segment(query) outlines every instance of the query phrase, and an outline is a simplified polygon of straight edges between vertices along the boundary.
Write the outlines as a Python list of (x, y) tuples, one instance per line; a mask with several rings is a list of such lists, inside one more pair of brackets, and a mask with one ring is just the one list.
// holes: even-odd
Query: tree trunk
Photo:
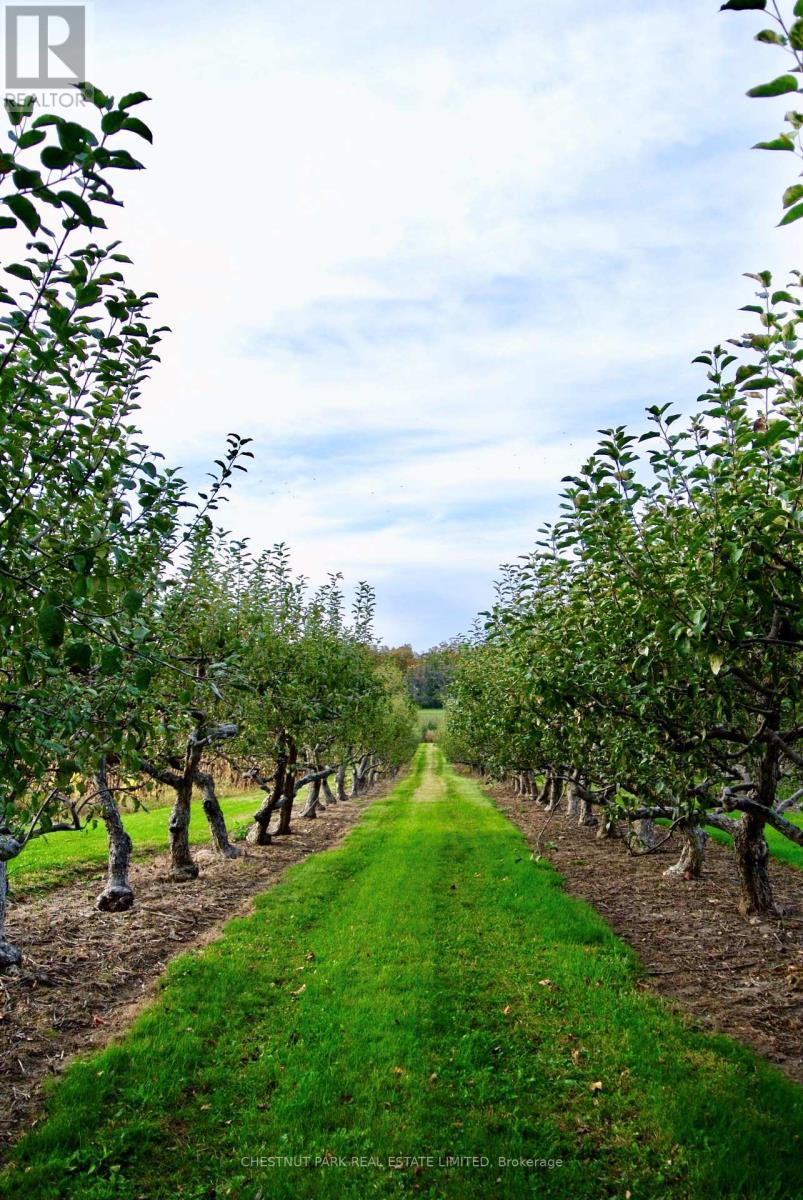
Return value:
[(734, 846), (740, 876), (740, 911), (745, 915), (777, 916), (769, 875), (769, 850), (764, 834), (764, 820), (752, 814), (744, 813), (733, 836)]
[(567, 793), (567, 803), (566, 812), (568, 817), (576, 819), (580, 816), (580, 800), (577, 789), (577, 782), (573, 777), (568, 784)]
[(657, 844), (657, 837), (655, 821), (652, 819), (646, 818), (635, 821), (634, 826), (636, 835), (642, 846), (646, 850), (651, 850), (655, 848)]
[(134, 902), (134, 893), (130, 886), (128, 876), (132, 847), (132, 841), (124, 826), (113, 794), (108, 785), (106, 760), (104, 756), (100, 761), (96, 777), (102, 818), (105, 824), (108, 837), (108, 870), (106, 887), (97, 898), (96, 907), (101, 911), (114, 912), (125, 911), (131, 908)]
[(543, 805), (547, 804), (550, 794), (552, 786), (552, 778), (551, 774), (546, 774), (544, 784), (542, 789), (536, 797), (536, 803)]
[(307, 819), (315, 819), (317, 816), (316, 809), (320, 800), (321, 783), (321, 779), (314, 779), (309, 786), (309, 792), (306, 805), (301, 813), (301, 817)]
[(361, 794), (364, 789), (367, 766), (370, 756), (365, 754), (354, 767), (351, 792), (351, 797), (353, 798)]
[(343, 763), (338, 769), (336, 779), (336, 794), (338, 802), (345, 802), (348, 798), (345, 783), (346, 767)]
[[(774, 902), (769, 873), (769, 851), (764, 832), (766, 824), (762, 816), (751, 813), (743, 813), (733, 835), (734, 847), (739, 870), (741, 899), (739, 908), (744, 915), (777, 916), (778, 910)], [(779, 773), (779, 751), (776, 744), (769, 743), (765, 746), (760, 764), (755, 798), (759, 804), (768, 809), (775, 807)], [(779, 713), (770, 718), (771, 728), (778, 728)]]
[(203, 798), (203, 807), (209, 826), (212, 837), (213, 844), (220, 855), (228, 859), (234, 859), (241, 856), (241, 850), (230, 843), (224, 815), (216, 796), (215, 783), (212, 774), (197, 769), (194, 776), (194, 782), (198, 784), (201, 789)]
[(7, 861), (17, 856), (21, 850), (21, 845), (17, 840), (9, 835), (0, 835), (0, 972), (12, 966), (19, 966), (22, 961), (22, 955), (20, 950), (6, 940), (5, 931), (5, 922), (8, 888)]
[(321, 782), (322, 790), (327, 804), (336, 804), (336, 797), (329, 784), (329, 779), (327, 775)]
[(268, 831), (271, 816), (281, 802), (284, 786), (287, 764), (287, 757), (283, 737), (279, 743), (276, 772), (271, 793), (267, 795), (260, 808), (254, 816), (254, 823), (249, 831), (248, 840), (253, 844), (262, 846), (269, 845), (271, 841), (271, 837)]
[(689, 881), (701, 878), (705, 844), (708, 835), (696, 825), (687, 821), (682, 821), (676, 827), (681, 839), (681, 853), (678, 861), (663, 872), (665, 878), (684, 879)]
[(598, 818), (594, 815), (592, 802), (585, 792), (581, 792), (580, 797), (578, 825), (588, 827), (595, 827), (598, 823)]
[(285, 775), (284, 792), (280, 813), (279, 824), (276, 832), (280, 837), (291, 833), (291, 821), (295, 790), (297, 751), (294, 743), (291, 738), (288, 743), (288, 768)]
[(199, 874), (199, 868), (192, 858), (189, 843), (189, 828), (193, 785), (196, 771), (202, 755), (202, 745), (199, 745), (199, 728), (189, 737), (186, 751), (184, 771), (176, 785), (176, 797), (168, 823), (171, 857), (171, 878), (177, 882), (186, 882), (196, 879)]
[(550, 790), (548, 794), (546, 807), (548, 812), (552, 812), (558, 809), (563, 795), (563, 781), (557, 777), (553, 777)]

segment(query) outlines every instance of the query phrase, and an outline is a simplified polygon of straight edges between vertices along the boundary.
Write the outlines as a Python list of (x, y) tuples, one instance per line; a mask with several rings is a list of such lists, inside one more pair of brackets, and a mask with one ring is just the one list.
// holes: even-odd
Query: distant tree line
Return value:
[(416, 705), (422, 708), (440, 709), (444, 707), (449, 684), (455, 672), (461, 641), (455, 638), (441, 643), (422, 653), (416, 653), (408, 643), (395, 648), (383, 647), (379, 653), (394, 662), (403, 672), (410, 697)]

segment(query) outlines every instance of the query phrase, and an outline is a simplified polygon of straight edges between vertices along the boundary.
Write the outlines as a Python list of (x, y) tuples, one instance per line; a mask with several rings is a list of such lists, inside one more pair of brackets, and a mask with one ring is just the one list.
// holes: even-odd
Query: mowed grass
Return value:
[[(388, 798), (375, 802), (339, 848), (309, 859), (257, 901), (255, 915), (231, 922), (218, 942), (172, 962), (158, 998), (120, 1043), (71, 1067), (51, 1094), (48, 1118), (18, 1146), (0, 1188), (6, 1200), (182, 1198), (455, 1198), (555, 1197), (576, 1200), (632, 1196), (634, 1200), (800, 1200), (803, 1090), (732, 1040), (695, 1033), (640, 985), (637, 959), (590, 907), (565, 895), (559, 877), (546, 863), (534, 863), (522, 836), (470, 780), (455, 776), (435, 746), (421, 747), (410, 775)], [(479, 1164), (446, 1165), (447, 1156), (479, 1156)], [(543, 1160), (545, 1165), (500, 1165), (500, 1159)]]
[[(9, 863), (10, 885), (15, 892), (35, 892), (48, 890), (105, 867), (107, 861), (108, 845), (105, 825), (99, 820), (79, 831), (54, 833), (36, 839), (27, 845), (21, 855)], [(170, 807), (161, 806), (157, 808), (123, 815), (124, 824), (133, 841), (133, 857), (139, 859), (168, 848), (168, 822)], [(231, 836), (237, 836), (246, 830), (262, 800), (262, 792), (252, 792), (223, 797), (220, 801)], [(193, 802), (190, 830), (191, 843), (195, 845), (209, 841), (209, 828), (199, 799)]]
[(419, 720), (422, 737), (428, 730), (433, 732), (436, 736), (442, 732), (445, 726), (446, 720), (446, 709), (419, 708)]

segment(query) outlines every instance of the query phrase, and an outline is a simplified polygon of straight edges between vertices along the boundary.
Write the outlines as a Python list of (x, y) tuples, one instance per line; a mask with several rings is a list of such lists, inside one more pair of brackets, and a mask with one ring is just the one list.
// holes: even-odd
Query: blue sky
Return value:
[(114, 225), (136, 263), (134, 281), (160, 293), (159, 316), (174, 328), (143, 403), (142, 427), (168, 457), (199, 477), (231, 429), (255, 438), (256, 461), (225, 512), (225, 525), (260, 546), (289, 541), (298, 567), (317, 582), (334, 569), (377, 586), (379, 636), (421, 648), (468, 629), (476, 612), (489, 604), (497, 565), (531, 548), (540, 524), (556, 515), (561, 477), (577, 470), (601, 426), (641, 422), (644, 406), (667, 399), (691, 406), (703, 380), (690, 361), (700, 350), (743, 330), (742, 306), (753, 298), (743, 271), (797, 266), (798, 233), (774, 229), (792, 157), (749, 152), (751, 143), (779, 132), (785, 102), (747, 101), (745, 90), (784, 69), (773, 50), (753, 43), (757, 15), (721, 14), (710, 0), (580, 0), (477, 3), (473, 0), (275, 0), (222, 4), (96, 0), (88, 74), (105, 90), (146, 89), (156, 145), (145, 152), (148, 172), (126, 181), (127, 208)]

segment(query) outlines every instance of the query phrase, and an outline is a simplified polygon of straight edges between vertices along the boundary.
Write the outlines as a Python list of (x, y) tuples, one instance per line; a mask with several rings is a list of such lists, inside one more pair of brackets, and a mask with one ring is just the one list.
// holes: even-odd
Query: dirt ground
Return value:
[(35, 1119), (44, 1080), (62, 1070), (74, 1054), (102, 1045), (125, 1030), (138, 1007), (153, 993), (154, 985), (171, 957), (214, 939), (225, 920), (249, 912), (252, 897), (270, 888), (289, 866), (339, 842), (363, 810), (397, 780), (366, 797), (330, 806), (313, 821), (294, 817), (292, 833), (263, 848), (241, 844), (242, 858), (224, 862), (211, 849), (196, 847), (192, 852), (202, 871), (198, 880), (178, 885), (168, 881), (169, 856), (161, 854), (133, 866), (130, 875), (137, 902), (128, 913), (99, 913), (93, 904), (102, 886), (102, 874), (93, 869), (83, 880), (36, 898), (8, 904), (8, 936), (24, 953), (23, 967), (0, 976), (0, 1154)]
[(595, 839), (596, 830), (580, 827), (562, 813), (553, 815), (545, 828), (549, 814), (531, 799), (517, 797), (504, 787), (488, 788), (501, 809), (514, 821), (534, 848), (539, 835), (543, 853), (565, 877), (568, 892), (591, 903), (622, 938), (637, 950), (648, 972), (644, 984), (692, 1015), (698, 1027), (729, 1034), (749, 1045), (798, 1081), (803, 1083), (803, 873), (773, 860), (771, 872), (775, 897), (787, 915), (776, 921), (747, 920), (738, 913), (738, 892), (730, 848), (708, 840), (701, 881), (666, 880), (661, 873), (679, 857), (680, 847), (673, 838), (659, 852), (641, 857), (630, 856), (622, 839)]

